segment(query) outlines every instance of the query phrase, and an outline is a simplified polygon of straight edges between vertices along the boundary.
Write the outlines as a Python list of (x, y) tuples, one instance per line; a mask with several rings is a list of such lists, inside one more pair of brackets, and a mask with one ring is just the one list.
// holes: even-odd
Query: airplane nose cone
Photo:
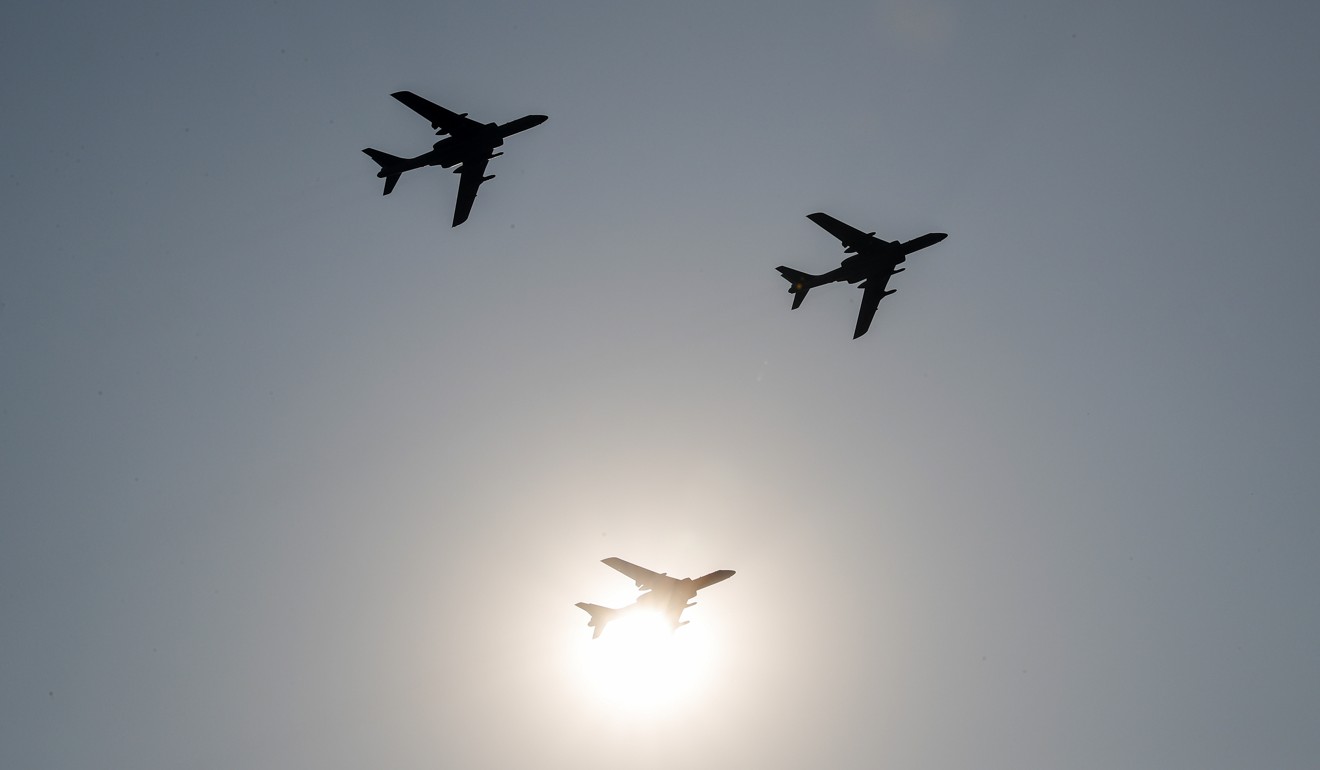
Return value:
[(549, 117), (545, 115), (533, 115), (528, 117), (531, 119), (527, 122), (534, 126), (545, 122)]
[(932, 233), (932, 243), (937, 243), (944, 240), (948, 237), (948, 233)]

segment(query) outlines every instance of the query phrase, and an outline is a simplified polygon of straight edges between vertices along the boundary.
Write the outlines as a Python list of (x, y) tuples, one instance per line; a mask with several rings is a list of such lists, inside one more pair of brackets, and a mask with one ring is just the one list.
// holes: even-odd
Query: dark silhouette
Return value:
[(432, 150), (413, 158), (399, 158), (371, 148), (362, 150), (382, 167), (376, 176), (385, 179), (383, 195), (390, 194), (402, 173), (420, 167), (439, 165), (446, 168), (461, 164), (454, 172), (460, 174), (459, 190), (452, 226), (457, 226), (467, 220), (479, 186), (495, 176), (483, 176), (488, 160), (503, 154), (493, 150), (502, 145), (505, 138), (543, 123), (548, 117), (543, 115), (529, 115), (501, 125), (494, 123), (483, 124), (467, 117), (467, 113), (457, 114), (408, 91), (399, 91), (392, 96), (430, 121), (437, 135), (450, 135), (435, 143)]
[(864, 233), (824, 213), (813, 213), (807, 217), (840, 240), (848, 253), (854, 255), (845, 258), (839, 267), (821, 275), (812, 275), (784, 266), (776, 268), (790, 283), (789, 293), (794, 295), (792, 308), (797, 310), (811, 288), (836, 281), (859, 282), (864, 291), (853, 339), (867, 333), (880, 300), (896, 290), (885, 290), (890, 276), (904, 270), (896, 266), (905, 261), (907, 255), (942, 241), (948, 236), (944, 233), (929, 233), (907, 242), (888, 242), (875, 237), (875, 232)]
[(699, 590), (729, 578), (736, 573), (731, 570), (720, 570), (695, 579), (689, 578), (679, 579), (645, 569), (615, 557), (609, 557), (602, 562), (633, 579), (638, 587), (645, 592), (631, 605), (621, 608), (610, 608), (583, 602), (575, 605), (591, 614), (587, 625), (594, 628), (593, 639), (599, 637), (608, 623), (634, 610), (647, 609), (655, 610), (665, 616), (673, 630), (691, 621), (679, 621), (683, 610), (696, 603), (691, 601)]

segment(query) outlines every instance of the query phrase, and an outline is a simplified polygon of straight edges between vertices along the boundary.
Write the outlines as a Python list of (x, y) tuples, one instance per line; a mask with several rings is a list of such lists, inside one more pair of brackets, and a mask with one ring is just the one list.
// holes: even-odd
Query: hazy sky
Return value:
[[(96, 3), (10, 2), (0, 13), (4, 247), (0, 255), (0, 766), (8, 768), (1021, 768), (1207, 770), (1314, 768), (1320, 753), (1320, 216), (1320, 7), (1313, 2), (784, 2)], [(706, 591), (680, 635), (706, 655), (690, 689), (651, 710), (622, 708), (589, 683), (596, 648), (575, 601), (627, 602), (632, 585), (598, 562), (613, 555), (680, 576), (734, 568), (738, 576)], [(436, 168), (409, 172), (387, 199), (363, 146), (412, 156), (434, 141), (427, 124), (388, 96), (403, 88), (487, 122), (546, 113), (548, 123), (509, 139), (466, 224), (450, 229), (457, 178)], [(775, 265), (824, 272), (844, 256), (836, 241), (804, 217), (818, 210), (892, 240), (949, 232), (895, 277), (868, 336), (850, 339), (861, 291), (838, 285), (817, 289), (797, 312)]]

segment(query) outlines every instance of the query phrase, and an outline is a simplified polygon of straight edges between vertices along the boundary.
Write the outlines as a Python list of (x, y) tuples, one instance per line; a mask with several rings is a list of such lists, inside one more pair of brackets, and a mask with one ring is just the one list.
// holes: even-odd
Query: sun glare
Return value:
[(707, 677), (711, 658), (711, 646), (701, 631), (690, 625), (673, 631), (660, 613), (637, 611), (610, 623), (600, 637), (583, 644), (583, 664), (593, 688), (610, 708), (631, 712), (650, 713), (676, 705), (696, 694)]

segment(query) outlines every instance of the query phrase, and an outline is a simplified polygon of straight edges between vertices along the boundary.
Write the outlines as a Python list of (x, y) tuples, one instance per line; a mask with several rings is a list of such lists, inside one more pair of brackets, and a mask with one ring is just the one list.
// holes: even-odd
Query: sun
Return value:
[(702, 631), (691, 625), (673, 631), (661, 614), (647, 610), (638, 610), (611, 622), (599, 638), (585, 641), (581, 646), (581, 661), (587, 680), (598, 697), (612, 710), (641, 714), (650, 714), (676, 706), (698, 695), (709, 676), (713, 654), (712, 644)]

